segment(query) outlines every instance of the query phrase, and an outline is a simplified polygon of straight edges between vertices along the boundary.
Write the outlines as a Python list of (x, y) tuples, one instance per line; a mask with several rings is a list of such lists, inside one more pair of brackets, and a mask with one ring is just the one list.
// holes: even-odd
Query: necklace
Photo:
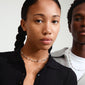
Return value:
[(43, 62), (47, 60), (48, 58), (47, 56), (45, 59), (35, 60), (24, 55), (22, 51), (21, 54), (21, 55), (28, 60), (30, 60), (32, 62), (39, 62), (37, 63), (42, 62)]
[(85, 71), (85, 69), (79, 69), (74, 67), (71, 60), (70, 53), (71, 52), (66, 53), (68, 54), (68, 59), (69, 63), (74, 70), (81, 71)]

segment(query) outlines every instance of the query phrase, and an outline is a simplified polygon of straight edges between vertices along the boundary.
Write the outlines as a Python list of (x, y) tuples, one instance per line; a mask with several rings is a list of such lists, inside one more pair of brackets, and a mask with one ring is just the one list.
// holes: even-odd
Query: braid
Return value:
[(23, 47), (25, 38), (26, 38), (26, 31), (23, 31), (22, 27), (20, 25), (18, 28), (18, 33), (16, 37), (15, 48), (14, 49), (15, 51), (19, 50)]

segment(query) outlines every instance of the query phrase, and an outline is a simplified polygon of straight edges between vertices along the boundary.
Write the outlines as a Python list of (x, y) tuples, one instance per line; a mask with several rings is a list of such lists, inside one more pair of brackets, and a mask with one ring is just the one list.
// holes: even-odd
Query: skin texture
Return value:
[[(30, 7), (28, 11), (27, 17), (26, 21), (22, 20), (21, 21), (21, 25), (23, 29), (23, 30), (27, 32), (27, 39), (25, 44), (21, 50), (22, 52), (23, 50), (24, 55), (31, 58), (32, 59), (37, 60), (41, 59), (45, 58), (44, 59), (48, 57), (48, 50), (52, 45), (56, 38), (60, 27), (60, 9), (56, 3), (54, 1), (50, 0), (38, 0), (38, 2), (37, 2), (31, 6)], [(25, 79), (23, 83), (23, 85), (33, 85), (35, 80), (36, 74), (43, 68), (47, 61), (38, 63), (32, 62), (24, 58), (22, 54), (23, 61), (24, 60), (26, 71), (26, 75)]]
[(70, 26), (70, 32), (71, 32), (73, 37), (73, 41), (72, 52), (77, 55), (81, 57), (85, 57), (85, 3), (83, 3), (74, 8), (72, 16), (72, 20)]

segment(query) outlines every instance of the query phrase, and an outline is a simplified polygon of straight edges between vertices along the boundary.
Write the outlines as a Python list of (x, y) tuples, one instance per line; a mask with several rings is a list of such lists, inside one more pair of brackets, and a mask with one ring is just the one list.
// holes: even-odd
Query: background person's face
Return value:
[(73, 38), (74, 41), (80, 43), (85, 44), (85, 3), (83, 3), (74, 8), (72, 16), (72, 22), (71, 20), (70, 30), (72, 34)]
[(49, 49), (55, 40), (59, 30), (60, 26), (60, 9), (56, 3), (54, 1), (50, 0), (49, 1), (47, 0), (39, 0), (39, 1), (31, 6), (30, 7), (27, 15), (27, 19), (24, 23), (24, 30), (27, 31), (27, 40), (28, 46), (30, 46), (34, 48), (35, 47), (37, 49), (42, 49), (46, 50)]

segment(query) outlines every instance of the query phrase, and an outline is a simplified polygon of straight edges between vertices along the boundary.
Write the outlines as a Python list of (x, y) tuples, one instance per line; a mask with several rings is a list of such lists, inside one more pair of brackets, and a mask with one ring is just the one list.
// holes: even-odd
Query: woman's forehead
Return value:
[(29, 10), (31, 13), (36, 12), (44, 12), (44, 11), (48, 12), (52, 11), (50, 12), (54, 12), (57, 13), (55, 12), (60, 11), (60, 9), (56, 3), (57, 2), (52, 1), (54, 0), (49, 0), (49, 3), (48, 0), (43, 0), (45, 1), (41, 0), (37, 2), (28, 8), (30, 9)]

